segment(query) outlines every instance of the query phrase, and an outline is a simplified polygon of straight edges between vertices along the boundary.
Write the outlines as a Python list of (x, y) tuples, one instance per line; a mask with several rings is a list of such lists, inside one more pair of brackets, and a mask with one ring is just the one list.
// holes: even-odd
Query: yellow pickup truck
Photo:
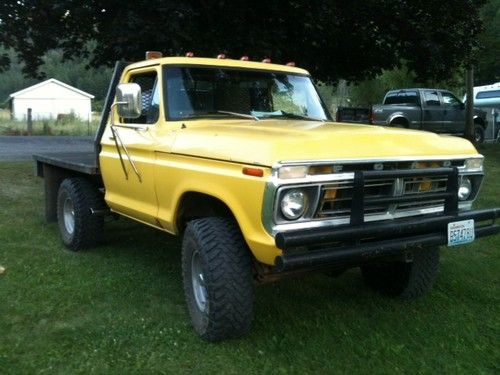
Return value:
[(110, 85), (101, 122), (95, 138), (95, 150), (85, 153), (34, 155), (38, 176), (45, 178), (46, 221), (57, 221), (63, 243), (72, 251), (97, 245), (103, 236), (104, 215), (121, 215), (182, 238), (182, 270), (187, 306), (194, 329), (204, 340), (217, 341), (243, 335), (251, 329), (255, 285), (298, 274), (320, 272), (332, 275), (353, 267), (360, 267), (366, 284), (388, 295), (407, 298), (419, 296), (431, 288), (439, 268), (439, 245), (460, 245), (500, 231), (494, 221), (500, 214), (499, 208), (472, 210), (472, 204), (478, 193), (483, 177), (483, 158), (466, 139), (412, 130), (333, 122), (307, 71), (294, 66), (219, 58), (165, 57), (129, 64), (117, 63)]

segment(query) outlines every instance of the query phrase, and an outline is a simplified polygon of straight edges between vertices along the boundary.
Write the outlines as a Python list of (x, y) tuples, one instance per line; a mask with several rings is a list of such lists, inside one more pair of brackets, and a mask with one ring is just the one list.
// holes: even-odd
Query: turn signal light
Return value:
[(258, 168), (245, 167), (242, 169), (242, 173), (246, 175), (258, 177), (263, 177), (264, 173), (264, 172), (262, 169)]
[(286, 179), (305, 178), (307, 175), (308, 170), (308, 166), (284, 166), (279, 168), (278, 173), (278, 178), (282, 179)]

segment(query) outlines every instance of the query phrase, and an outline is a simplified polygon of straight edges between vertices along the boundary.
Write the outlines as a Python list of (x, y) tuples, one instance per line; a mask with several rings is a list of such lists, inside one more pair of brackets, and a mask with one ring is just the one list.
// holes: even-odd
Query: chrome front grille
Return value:
[[(380, 198), (419, 196), (418, 200), (408, 202), (386, 203), (377, 204), (364, 207), (364, 214), (368, 216), (412, 210), (417, 210), (443, 206), (445, 199), (433, 199), (433, 197), (426, 200), (425, 195), (447, 191), (447, 184), (448, 178), (446, 174), (441, 175), (410, 177), (391, 177), (377, 178), (366, 180), (363, 187), (364, 197), (365, 200), (376, 200)], [(347, 180), (333, 183), (323, 184), (320, 190), (320, 198), (318, 208), (315, 214), (315, 219), (341, 218), (350, 216), (353, 202), (354, 180)]]

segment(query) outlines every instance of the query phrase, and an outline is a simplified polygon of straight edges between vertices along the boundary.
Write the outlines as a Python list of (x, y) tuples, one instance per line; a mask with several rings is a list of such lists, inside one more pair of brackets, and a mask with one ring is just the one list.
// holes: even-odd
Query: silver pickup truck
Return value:
[[(374, 105), (372, 108), (372, 123), (376, 125), (393, 126), (430, 131), (438, 133), (443, 133), (459, 135), (463, 135), (465, 131), (465, 106), (457, 97), (447, 90), (435, 89), (412, 88), (408, 89), (394, 90), (387, 92), (382, 105)], [(486, 112), (474, 108), (475, 140), (478, 143), (483, 143), (485, 131), (487, 125), (486, 118)]]

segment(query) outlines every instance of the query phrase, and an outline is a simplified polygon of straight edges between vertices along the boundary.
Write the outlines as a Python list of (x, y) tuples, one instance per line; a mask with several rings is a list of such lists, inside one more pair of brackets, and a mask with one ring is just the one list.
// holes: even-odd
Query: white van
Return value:
[[(474, 106), (481, 107), (496, 107), (500, 108), (500, 81), (491, 85), (489, 85), (474, 87), (473, 91), (474, 95)], [(465, 103), (466, 99), (466, 95), (464, 95), (463, 100)]]

